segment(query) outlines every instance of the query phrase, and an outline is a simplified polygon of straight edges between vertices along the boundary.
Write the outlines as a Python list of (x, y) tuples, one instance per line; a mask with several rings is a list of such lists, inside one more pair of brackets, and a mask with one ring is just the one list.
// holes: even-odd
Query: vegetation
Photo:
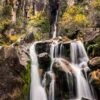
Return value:
[(88, 15), (89, 14), (85, 13), (85, 9), (84, 6), (76, 5), (72, 5), (74, 6), (70, 6), (66, 8), (65, 12), (64, 12), (62, 17), (61, 18), (60, 22), (59, 22), (61, 26), (59, 27), (63, 27), (62, 28), (61, 32), (64, 33), (62, 32), (66, 33), (70, 33), (69, 34), (75, 33), (75, 31), (81, 28), (89, 27), (90, 26), (89, 17), (88, 19)]
[(21, 74), (23, 75), (21, 75), (24, 82), (24, 84), (22, 90), (22, 95), (21, 100), (27, 100), (25, 99), (29, 97), (28, 96), (30, 88), (30, 65), (31, 67), (30, 63), (31, 62), (29, 62), (26, 67), (26, 71), (23, 73)]
[[(38, 0), (33, 0), (33, 2), (28, 2), (32, 0), (0, 0), (0, 46), (8, 46), (14, 43), (19, 46), (18, 41), (19, 37), (20, 39), (22, 38), (25, 36), (26, 36), (26, 41), (28, 36), (31, 42), (31, 39), (39, 40), (48, 39), (50, 35), (49, 34), (51, 31), (53, 25), (50, 25), (55, 22), (53, 22), (56, 16), (56, 11), (53, 10), (57, 9), (55, 10), (58, 10), (58, 20), (57, 23), (58, 29), (59, 34), (64, 35), (64, 41), (70, 40), (69, 37), (71, 37), (71, 39), (81, 38), (82, 37), (83, 38), (84, 31), (82, 30), (89, 28), (94, 28), (92, 29), (99, 28), (99, 33), (100, 31), (100, 0), (75, 0), (75, 3), (68, 5), (68, 1), (70, 2), (72, 0), (57, 0), (60, 1), (56, 3), (59, 3), (55, 5), (53, 4), (49, 5), (49, 1), (52, 1), (50, 0), (42, 0), (44, 1), (43, 3)], [(26, 69), (24, 73), (23, 72), (21, 76), (24, 82), (22, 92), (22, 96), (21, 100), (23, 100), (24, 97), (28, 95), (30, 87), (30, 62), (29, 62), (26, 67)], [(96, 39), (89, 43), (87, 43), (86, 48), (90, 57), (100, 56), (99, 49), (100, 51), (100, 34)], [(69, 53), (70, 55), (69, 51), (64, 53), (67, 54), (67, 57)], [(63, 38), (59, 37), (60, 38), (58, 39), (63, 41)], [(69, 97), (67, 96), (69, 95), (65, 95), (65, 98)], [(59, 6), (58, 9), (57, 8), (56, 6)], [(54, 5), (54, 8), (51, 8), (53, 7)], [(92, 31), (87, 32), (88, 33)], [(24, 52), (24, 50), (21, 51)], [(24, 40), (25, 42), (25, 39), (23, 39)], [(32, 32), (32, 36), (31, 34)]]
[[(46, 34), (50, 32), (50, 26), (49, 21), (47, 17), (44, 12), (39, 12), (35, 15), (31, 15), (28, 22), (28, 29), (31, 29), (28, 31), (33, 31), (34, 34), (35, 32), (35, 38), (38, 40), (42, 39), (44, 35), (48, 35)], [(45, 36), (45, 38), (46, 38), (46, 37)]]

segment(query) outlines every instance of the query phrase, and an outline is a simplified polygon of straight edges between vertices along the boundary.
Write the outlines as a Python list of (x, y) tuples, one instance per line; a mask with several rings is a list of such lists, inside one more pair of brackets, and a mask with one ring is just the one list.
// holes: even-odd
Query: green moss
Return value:
[(27, 100), (30, 89), (30, 80), (31, 82), (30, 76), (30, 72), (31, 66), (30, 68), (31, 65), (29, 61), (26, 67), (26, 69), (24, 73), (22, 73), (22, 78), (24, 82), (24, 84), (22, 90), (22, 95), (21, 100)]

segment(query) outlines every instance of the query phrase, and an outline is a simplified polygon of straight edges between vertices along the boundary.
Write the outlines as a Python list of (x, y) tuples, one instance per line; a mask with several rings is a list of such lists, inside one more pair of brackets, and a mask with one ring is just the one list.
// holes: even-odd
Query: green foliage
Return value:
[(11, 9), (12, 9), (10, 5), (7, 5), (3, 7), (2, 11), (2, 15), (3, 17), (7, 17), (10, 18), (11, 16)]
[(44, 16), (42, 12), (38, 12), (35, 16), (31, 16), (30, 20), (29, 21), (29, 25), (35, 27), (40, 28), (42, 33), (46, 33), (49, 32), (50, 27), (48, 19), (45, 15)]
[(11, 20), (6, 18), (7, 19), (0, 18), (0, 33), (5, 27), (5, 26), (9, 25), (11, 22)]
[(89, 51), (90, 49), (94, 49), (98, 47), (100, 45), (96, 43), (97, 44), (92, 44), (88, 46), (87, 50)]
[(25, 98), (28, 94), (29, 93), (30, 85), (30, 80), (31, 82), (30, 77), (30, 71), (31, 67), (29, 66), (31, 66), (30, 62), (29, 62), (26, 67), (26, 71), (23, 73), (22, 74), (22, 78), (24, 82), (24, 85), (22, 91), (22, 98), (24, 98), (23, 100), (25, 100)]

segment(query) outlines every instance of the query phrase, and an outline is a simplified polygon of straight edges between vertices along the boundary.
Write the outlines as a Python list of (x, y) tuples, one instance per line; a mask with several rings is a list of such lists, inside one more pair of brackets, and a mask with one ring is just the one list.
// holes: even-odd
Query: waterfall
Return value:
[[(50, 70), (48, 72), (51, 78), (51, 81), (49, 89), (49, 100), (55, 100), (55, 93), (54, 95), (55, 91), (54, 92), (55, 88), (55, 76), (52, 69), (55, 57), (57, 56), (58, 45), (58, 41), (53, 41), (52, 45), (51, 43), (50, 53), (51, 61)], [(55, 56), (54, 57), (54, 55), (55, 55)]]
[[(84, 76), (82, 72), (83, 69), (89, 69), (87, 65), (87, 63), (89, 60), (89, 59), (86, 53), (83, 43), (80, 41), (75, 41), (71, 43), (71, 48), (70, 46), (71, 51), (70, 49), (71, 53), (71, 60), (72, 62), (71, 67), (72, 67), (74, 71), (74, 75), (76, 76), (77, 87), (76, 85), (77, 89), (76, 93), (77, 91), (77, 96), (76, 100), (81, 100), (81, 98), (85, 98), (91, 100), (96, 100), (94, 96), (94, 93), (92, 93), (89, 82), (88, 81)], [(85, 71), (86, 74), (87, 72), (87, 70), (83, 70)]]
[(38, 69), (39, 71), (38, 67), (39, 65), (38, 64), (38, 60), (35, 48), (37, 43), (36, 41), (31, 47), (30, 50), (30, 55), (32, 63), (31, 64), (31, 80), (30, 93), (30, 100), (47, 100), (45, 89), (43, 88), (40, 82), (39, 72)]
[(54, 29), (53, 34), (53, 38), (56, 38), (57, 36), (57, 24), (58, 14), (58, 10), (57, 12), (54, 24)]
[[(56, 100), (56, 94), (55, 96), (56, 91), (55, 90), (56, 74), (53, 70), (53, 65), (56, 60), (59, 64), (60, 64), (61, 68), (65, 73), (66, 74), (67, 84), (65, 85), (68, 85), (68, 91), (69, 95), (68, 100), (82, 100), (82, 98), (89, 100), (98, 100), (95, 97), (93, 89), (91, 88), (91, 84), (89, 84), (88, 77), (87, 78), (87, 73), (89, 69), (87, 63), (89, 60), (89, 59), (85, 50), (83, 43), (80, 41), (72, 41), (70, 45), (70, 53), (71, 63), (66, 60), (62, 55), (64, 55), (63, 53), (64, 45), (60, 43), (56, 40), (52, 40), (54, 41), (50, 44), (50, 50), (51, 64), (49, 70), (44, 73), (44, 80), (43, 78), (42, 82), (44, 86), (44, 87), (41, 85), (39, 73), (39, 69), (38, 67), (39, 65), (37, 56), (36, 51), (36, 44), (40, 42), (36, 42), (31, 46), (30, 51), (30, 56), (32, 61), (31, 68), (31, 78), (30, 95), (30, 100), (51, 100)], [(49, 75), (51, 80), (48, 89), (48, 99), (47, 98), (46, 92), (45, 89), (47, 80), (46, 79), (46, 74), (48, 74)]]
[(86, 64), (89, 60), (89, 59), (85, 50), (84, 46), (81, 41), (75, 41), (71, 43), (71, 51), (70, 49), (71, 53), (71, 59), (72, 63), (77, 64), (81, 64), (82, 62), (86, 62)]

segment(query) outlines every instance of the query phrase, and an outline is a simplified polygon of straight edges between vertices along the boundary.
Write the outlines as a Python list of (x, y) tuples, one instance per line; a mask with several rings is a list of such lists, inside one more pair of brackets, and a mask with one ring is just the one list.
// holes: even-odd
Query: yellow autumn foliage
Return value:
[(65, 12), (62, 18), (61, 24), (66, 25), (64, 24), (68, 24), (72, 19), (72, 16), (70, 14), (66, 13)]
[(82, 24), (81, 25), (83, 24), (83, 26), (87, 26), (85, 25), (88, 24), (88, 21), (86, 16), (82, 14), (78, 14), (74, 17), (74, 21), (78, 24)]
[(67, 13), (69, 13), (71, 15), (75, 15), (77, 12), (78, 11), (76, 6), (72, 6), (68, 8), (67, 9)]
[(10, 34), (8, 36), (9, 40), (13, 41), (13, 42), (18, 40), (20, 37), (20, 35), (16, 34), (15, 35), (13, 34), (14, 35)]
[(88, 20), (87, 15), (84, 14), (84, 7), (82, 7), (78, 5), (73, 5), (75, 6), (68, 7), (65, 11), (62, 17), (60, 22), (62, 26), (63, 27), (67, 27), (71, 25), (74, 25), (75, 23), (76, 26), (83, 27), (88, 25), (89, 24)]

